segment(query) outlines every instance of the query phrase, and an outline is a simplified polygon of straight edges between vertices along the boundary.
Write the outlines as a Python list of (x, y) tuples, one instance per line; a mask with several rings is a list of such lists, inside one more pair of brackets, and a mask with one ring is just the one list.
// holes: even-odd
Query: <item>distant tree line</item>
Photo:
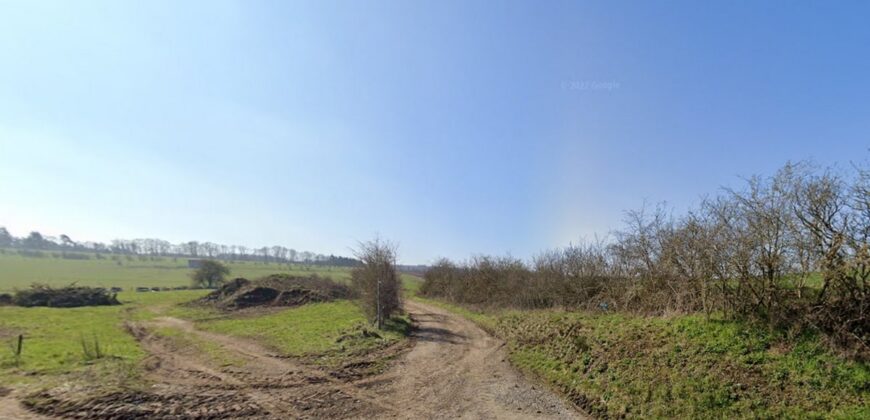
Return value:
[(762, 322), (787, 331), (822, 331), (833, 343), (870, 359), (870, 166), (853, 164), (847, 171), (816, 167), (808, 163), (788, 164), (771, 177), (750, 177), (742, 189), (727, 189), (682, 216), (674, 217), (661, 207), (627, 212), (624, 227), (609, 238), (542, 252), (529, 263), (510, 257), (479, 256), (462, 263), (442, 259), (426, 272), (420, 293), (469, 305), (532, 308), (560, 307), (604, 311), (621, 311), (653, 315), (672, 313), (718, 313), (731, 318)]
[(422, 276), (430, 267), (427, 265), (405, 265), (397, 264), (396, 268), (399, 272), (408, 274)]
[[(4, 227), (0, 227), (0, 248), (11, 248), (21, 250), (25, 256), (39, 256), (41, 251), (55, 251), (90, 252), (100, 254), (113, 254), (137, 256), (172, 257), (215, 259), (229, 261), (249, 261), (287, 263), (301, 263), (311, 265), (320, 265), (353, 267), (362, 264), (358, 260), (348, 257), (318, 254), (308, 251), (301, 251), (281, 246), (262, 247), (258, 248), (235, 245), (225, 245), (208, 242), (191, 241), (175, 244), (165, 240), (148, 238), (127, 240), (123, 239), (116, 239), (107, 244), (100, 242), (78, 242), (63, 234), (57, 237), (45, 236), (35, 231), (24, 237), (15, 237)], [(79, 254), (64, 254), (65, 258), (76, 258)]]

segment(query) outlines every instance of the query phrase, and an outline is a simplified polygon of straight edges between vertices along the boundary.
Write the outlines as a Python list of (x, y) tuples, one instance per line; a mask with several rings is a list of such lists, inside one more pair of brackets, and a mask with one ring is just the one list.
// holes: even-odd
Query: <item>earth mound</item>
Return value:
[(235, 279), (225, 284), (220, 288), (198, 300), (197, 303), (212, 305), (225, 310), (235, 310), (261, 306), (266, 307), (288, 307), (304, 305), (308, 303), (332, 301), (338, 299), (346, 299), (354, 297), (352, 290), (346, 285), (315, 275), (305, 277), (280, 274), (275, 274), (253, 281), (242, 278)]
[(58, 288), (40, 284), (34, 284), (28, 289), (17, 291), (12, 299), (13, 304), (24, 307), (51, 307), (66, 308), (90, 306), (120, 305), (116, 295), (103, 288), (87, 287), (71, 285)]

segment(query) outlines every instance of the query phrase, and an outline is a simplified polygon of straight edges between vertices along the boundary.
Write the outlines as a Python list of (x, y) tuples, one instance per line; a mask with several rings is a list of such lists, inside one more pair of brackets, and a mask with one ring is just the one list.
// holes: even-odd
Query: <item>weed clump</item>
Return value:
[(83, 334), (80, 341), (81, 342), (82, 352), (85, 361), (92, 361), (102, 359), (105, 355), (99, 341), (98, 337), (94, 334), (89, 341)]

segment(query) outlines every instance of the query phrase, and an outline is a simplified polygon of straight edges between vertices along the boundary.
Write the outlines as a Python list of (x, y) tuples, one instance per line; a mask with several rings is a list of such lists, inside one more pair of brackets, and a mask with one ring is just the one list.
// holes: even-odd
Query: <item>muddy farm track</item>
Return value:
[[(251, 341), (199, 330), (189, 321), (166, 317), (145, 324), (129, 325), (130, 331), (151, 355), (147, 361), (148, 379), (155, 385), (144, 393), (121, 393), (75, 403), (44, 396), (45, 403), (36, 408), (41, 414), (72, 418), (164, 418), (168, 419), (265, 418), (545, 418), (581, 418), (581, 414), (555, 395), (527, 381), (507, 364), (502, 342), (490, 336), (468, 320), (430, 305), (409, 301), (405, 307), (417, 325), (410, 348), (385, 373), (373, 376), (356, 375), (352, 368), (338, 372), (331, 372), (279, 356)], [(164, 339), (149, 333), (156, 328), (175, 328), (190, 336), (215, 343), (242, 363), (229, 367), (211, 366), (202, 355), (173, 349)], [(38, 414), (26, 411), (9, 396), (0, 396), (0, 418), (45, 418)]]

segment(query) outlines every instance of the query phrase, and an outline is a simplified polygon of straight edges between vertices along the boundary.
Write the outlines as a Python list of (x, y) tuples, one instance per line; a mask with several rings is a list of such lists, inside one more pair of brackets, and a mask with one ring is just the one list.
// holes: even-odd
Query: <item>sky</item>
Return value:
[(870, 145), (870, 2), (599, 1), (186, 1), (0, 1), (0, 224), (19, 237), (32, 230), (84, 240), (155, 237), (177, 242), (194, 240), (251, 246), (276, 245), (347, 256), (359, 241), (380, 237), (397, 243), (402, 264), (430, 263), (439, 257), (463, 259), (475, 254), (507, 254), (526, 259), (543, 249), (606, 235), (620, 226), (625, 210), (663, 201), (680, 213), (723, 186), (739, 185), (743, 176), (771, 173), (788, 161), (811, 159), (824, 166), (866, 159)]

